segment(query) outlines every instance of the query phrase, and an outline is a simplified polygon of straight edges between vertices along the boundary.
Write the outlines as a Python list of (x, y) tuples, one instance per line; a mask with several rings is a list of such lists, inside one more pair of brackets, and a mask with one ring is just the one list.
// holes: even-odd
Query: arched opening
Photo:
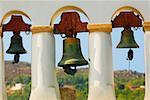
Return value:
[[(111, 18), (113, 28), (112, 35), (112, 40), (113, 62), (113, 66), (115, 71), (114, 74), (115, 80), (115, 84), (116, 98), (119, 99), (123, 98), (128, 99), (135, 99), (133, 100), (140, 99), (140, 100), (144, 99), (144, 89), (140, 87), (144, 87), (145, 83), (144, 76), (144, 32), (142, 28), (143, 22), (144, 22), (144, 18), (140, 12), (136, 9), (130, 6), (125, 6), (123, 7), (122, 7), (117, 10), (116, 11)], [(117, 20), (120, 18), (122, 21), (125, 20), (128, 22), (127, 19), (130, 20), (130, 27), (133, 32), (133, 36), (127, 37), (128, 38), (130, 38), (130, 40), (135, 40), (135, 41), (139, 46), (139, 48), (131, 48), (133, 47), (126, 48), (126, 46), (123, 50), (123, 48), (116, 48), (120, 41), (123, 41), (123, 37), (124, 38), (126, 38), (123, 34), (124, 30), (126, 26), (117, 23), (122, 23), (115, 20)], [(128, 54), (129, 56), (128, 52), (130, 48), (133, 50), (133, 59), (129, 61)], [(125, 44), (123, 45), (130, 43), (127, 41), (122, 42)], [(128, 18), (125, 18), (125, 14), (127, 14), (128, 12)], [(132, 14), (134, 15), (134, 16), (132, 20), (130, 19)], [(137, 21), (137, 19), (135, 22), (134, 18), (135, 20), (136, 18), (140, 20)], [(121, 13), (123, 17), (122, 19), (121, 17)], [(136, 24), (136, 21), (138, 22), (138, 24)], [(117, 21), (115, 22), (113, 21)], [(132, 96), (133, 95), (135, 96)]]
[(115, 17), (121, 12), (128, 11), (132, 11), (139, 15), (144, 22), (144, 17), (143, 16), (140, 12), (140, 11), (135, 8), (131, 6), (124, 6), (119, 8), (113, 13), (112, 17), (111, 15), (111, 20), (115, 18), (113, 17)]
[(30, 20), (31, 20), (29, 16), (25, 13), (22, 11), (16, 10), (12, 10), (8, 12), (3, 16), (3, 17), (1, 21), (0, 27), (1, 25), (2, 27), (2, 23), (3, 24), (5, 20), (7, 20), (8, 17), (12, 15), (17, 14), (22, 15), (26, 17)]
[[(58, 82), (60, 87), (64, 87), (59, 90), (62, 91), (67, 88), (71, 89), (73, 85), (73, 90), (74, 90), (77, 92), (73, 95), (78, 97), (75, 99), (82, 98), (82, 100), (87, 99), (88, 91), (88, 65), (84, 65), (86, 66), (81, 66), (77, 67), (77, 72), (74, 76), (68, 75), (63, 72), (62, 67), (57, 67), (57, 76)], [(55, 25), (53, 24), (59, 24), (61, 20), (61, 17), (62, 13), (67, 12), (77, 12), (79, 14), (81, 22), (89, 22), (89, 19), (85, 12), (81, 9), (77, 7), (71, 6), (65, 6), (56, 11), (52, 17), (50, 24), (53, 26)], [(81, 51), (83, 55), (83, 56), (88, 62), (88, 32), (84, 32), (80, 33), (80, 31), (78, 35), (77, 33), (77, 38), (79, 38), (80, 39)], [(56, 66), (58, 66), (58, 64), (60, 61), (63, 55), (63, 41), (64, 39), (58, 34), (59, 35), (55, 35), (55, 40), (56, 50), (55, 48), (56, 56), (55, 54), (56, 60)], [(70, 96), (67, 97), (70, 98)]]
[(86, 16), (87, 20), (90, 21), (90, 20), (88, 16), (85, 12), (83, 12), (85, 11), (80, 8), (75, 6), (65, 6), (63, 7), (59, 8), (61, 9), (56, 10), (52, 17), (51, 18), (50, 24), (52, 27), (54, 23), (56, 18), (62, 14), (64, 12), (74, 10), (72, 11), (77, 11), (81, 13), (85, 16)]
[[(3, 48), (4, 52), (5, 68), (5, 76), (6, 84), (8, 99), (14, 99), (12, 98), (19, 99), (23, 97), (25, 98), (23, 99), (28, 99), (30, 93), (31, 81), (31, 75), (30, 77), (31, 71), (31, 40), (32, 34), (30, 31), (30, 27), (32, 24), (30, 17), (25, 13), (21, 11), (15, 10), (11, 10), (13, 11), (10, 11), (3, 16), (1, 23), (3, 33), (2, 34), (4, 49)], [(19, 63), (15, 63), (15, 64), (12, 63), (13, 61), (14, 54), (9, 54), (5, 52), (10, 48), (14, 49), (13, 46), (11, 48), (11, 39), (13, 39), (14, 38), (10, 38), (16, 33), (14, 32), (21, 32), (19, 33), (22, 38), (22, 42), (21, 40), (24, 49), (25, 49), (27, 53), (25, 54), (21, 54)], [(29, 27), (23, 28), (25, 24)], [(14, 31), (17, 29), (15, 28), (18, 28), (18, 31)], [(18, 27), (20, 25), (23, 27)], [(14, 45), (13, 42), (12, 45)], [(28, 30), (23, 30), (26, 29)], [(17, 48), (20, 46), (16, 47)], [(14, 23), (15, 21), (15, 25)], [(16, 26), (17, 24), (18, 26)], [(14, 43), (16, 43), (17, 41)], [(20, 42), (19, 40), (18, 42)]]

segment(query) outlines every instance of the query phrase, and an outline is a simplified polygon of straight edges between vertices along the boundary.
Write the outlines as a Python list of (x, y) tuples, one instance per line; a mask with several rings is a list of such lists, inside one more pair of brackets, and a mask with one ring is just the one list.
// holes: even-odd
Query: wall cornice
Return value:
[(145, 32), (146, 31), (150, 31), (150, 21), (146, 21), (148, 22), (144, 22), (143, 27)]
[[(89, 24), (87, 25), (87, 29), (88, 29), (90, 33), (95, 32), (112, 32), (112, 25), (110, 24)], [(32, 34), (35, 34), (43, 32), (48, 32), (53, 33), (53, 27), (51, 26), (33, 26), (30, 28), (32, 32)]]
[(88, 24), (87, 27), (90, 33), (93, 32), (112, 32), (112, 24)]
[(43, 32), (47, 32), (52, 33), (53, 32), (53, 28), (50, 26), (33, 26), (30, 28), (32, 32), (32, 34), (35, 34)]

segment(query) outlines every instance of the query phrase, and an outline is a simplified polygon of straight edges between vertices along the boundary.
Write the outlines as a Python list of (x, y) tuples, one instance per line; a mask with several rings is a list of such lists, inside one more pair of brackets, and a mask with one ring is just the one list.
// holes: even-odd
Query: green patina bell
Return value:
[(129, 29), (124, 29), (122, 32), (121, 36), (121, 40), (119, 44), (118, 43), (117, 48), (139, 48), (139, 47), (134, 38), (133, 31), (132, 32), (131, 28), (127, 28)]
[(11, 39), (11, 43), (9, 48), (6, 52), (6, 53), (11, 54), (15, 54), (14, 57), (14, 62), (12, 63), (18, 63), (19, 61), (19, 56), (20, 58), (19, 54), (23, 54), (27, 52), (26, 51), (23, 46), (22, 39), (22, 37), (18, 34), (16, 34), (12, 36)]
[[(84, 58), (81, 51), (80, 44), (80, 40), (77, 38), (68, 38), (64, 40), (63, 41), (63, 56), (61, 60), (58, 64), (58, 66), (59, 66), (64, 68), (66, 73), (69, 74), (74, 75), (76, 73), (76, 66), (78, 66), (87, 65), (88, 63)], [(71, 69), (71, 67), (75, 67), (74, 69)]]
[(22, 54), (26, 53), (26, 51), (23, 46), (22, 39), (23, 38), (19, 35), (13, 35), (11, 38), (11, 43), (9, 48), (6, 52), (6, 53), (11, 54)]

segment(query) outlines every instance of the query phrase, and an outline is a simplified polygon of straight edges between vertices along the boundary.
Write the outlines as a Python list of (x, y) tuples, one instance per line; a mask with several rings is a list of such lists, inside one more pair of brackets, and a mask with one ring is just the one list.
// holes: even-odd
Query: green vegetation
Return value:
[[(127, 80), (123, 79), (115, 78), (116, 88), (115, 88), (117, 100), (144, 100), (144, 92), (145, 90), (139, 87), (142, 86), (143, 86), (144, 80), (145, 79), (139, 79), (137, 78), (133, 79), (129, 80), (131, 79)], [(122, 84), (124, 87), (125, 88), (121, 88)]]
[(66, 74), (66, 73), (59, 71), (61, 72), (57, 73), (57, 75), (58, 83), (61, 84), (63, 83), (65, 85), (71, 85), (75, 87), (76, 89), (77, 95), (76, 93), (77, 97), (77, 100), (87, 100), (88, 92), (88, 75), (87, 71), (83, 70), (85, 71), (78, 71), (78, 73), (73, 76), (69, 75)]
[[(143, 86), (144, 86), (144, 77), (141, 75), (137, 75), (134, 73), (132, 73), (132, 75), (128, 77), (119, 77), (121, 76), (115, 77), (115, 86), (116, 96), (117, 100), (143, 100), (144, 96), (144, 89), (140, 87)], [(77, 96), (77, 100), (87, 100), (88, 94), (88, 70), (86, 69), (80, 69), (75, 76), (72, 76), (68, 75), (61, 71), (58, 71), (57, 74), (58, 83), (61, 84), (74, 86), (76, 88)], [(25, 84), (25, 85), (22, 91), (15, 91), (17, 92), (10, 94), (8, 92), (8, 100), (28, 100), (30, 92), (31, 84), (30, 79), (31, 81), (31, 76), (21, 75), (12, 79), (7, 82), (7, 87), (10, 87), (14, 85), (14, 83), (21, 83)]]
[(15, 84), (20, 83), (24, 84), (23, 88), (20, 90), (16, 91), (13, 93), (12, 94), (10, 90), (10, 93), (8, 93), (8, 100), (28, 100), (30, 94), (31, 86), (31, 77), (29, 76), (23, 75), (19, 75), (21, 76), (18, 76), (13, 79), (8, 81), (7, 84), (7, 88), (10, 87), (14, 86)]

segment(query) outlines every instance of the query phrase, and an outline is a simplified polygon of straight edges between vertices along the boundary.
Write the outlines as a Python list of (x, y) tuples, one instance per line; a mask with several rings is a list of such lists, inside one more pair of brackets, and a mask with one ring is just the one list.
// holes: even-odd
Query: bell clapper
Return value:
[(71, 67), (72, 66), (64, 66), (63, 68), (65, 73), (66, 73), (70, 75), (74, 75), (77, 71), (76, 67), (75, 65), (73, 70)]
[(130, 70), (130, 62), (133, 58), (133, 50), (130, 48), (128, 52), (128, 56), (127, 60), (129, 61), (128, 70), (129, 72)]
[(20, 55), (19, 54), (15, 54), (14, 57), (13, 65), (15, 63), (17, 63), (19, 62)]

